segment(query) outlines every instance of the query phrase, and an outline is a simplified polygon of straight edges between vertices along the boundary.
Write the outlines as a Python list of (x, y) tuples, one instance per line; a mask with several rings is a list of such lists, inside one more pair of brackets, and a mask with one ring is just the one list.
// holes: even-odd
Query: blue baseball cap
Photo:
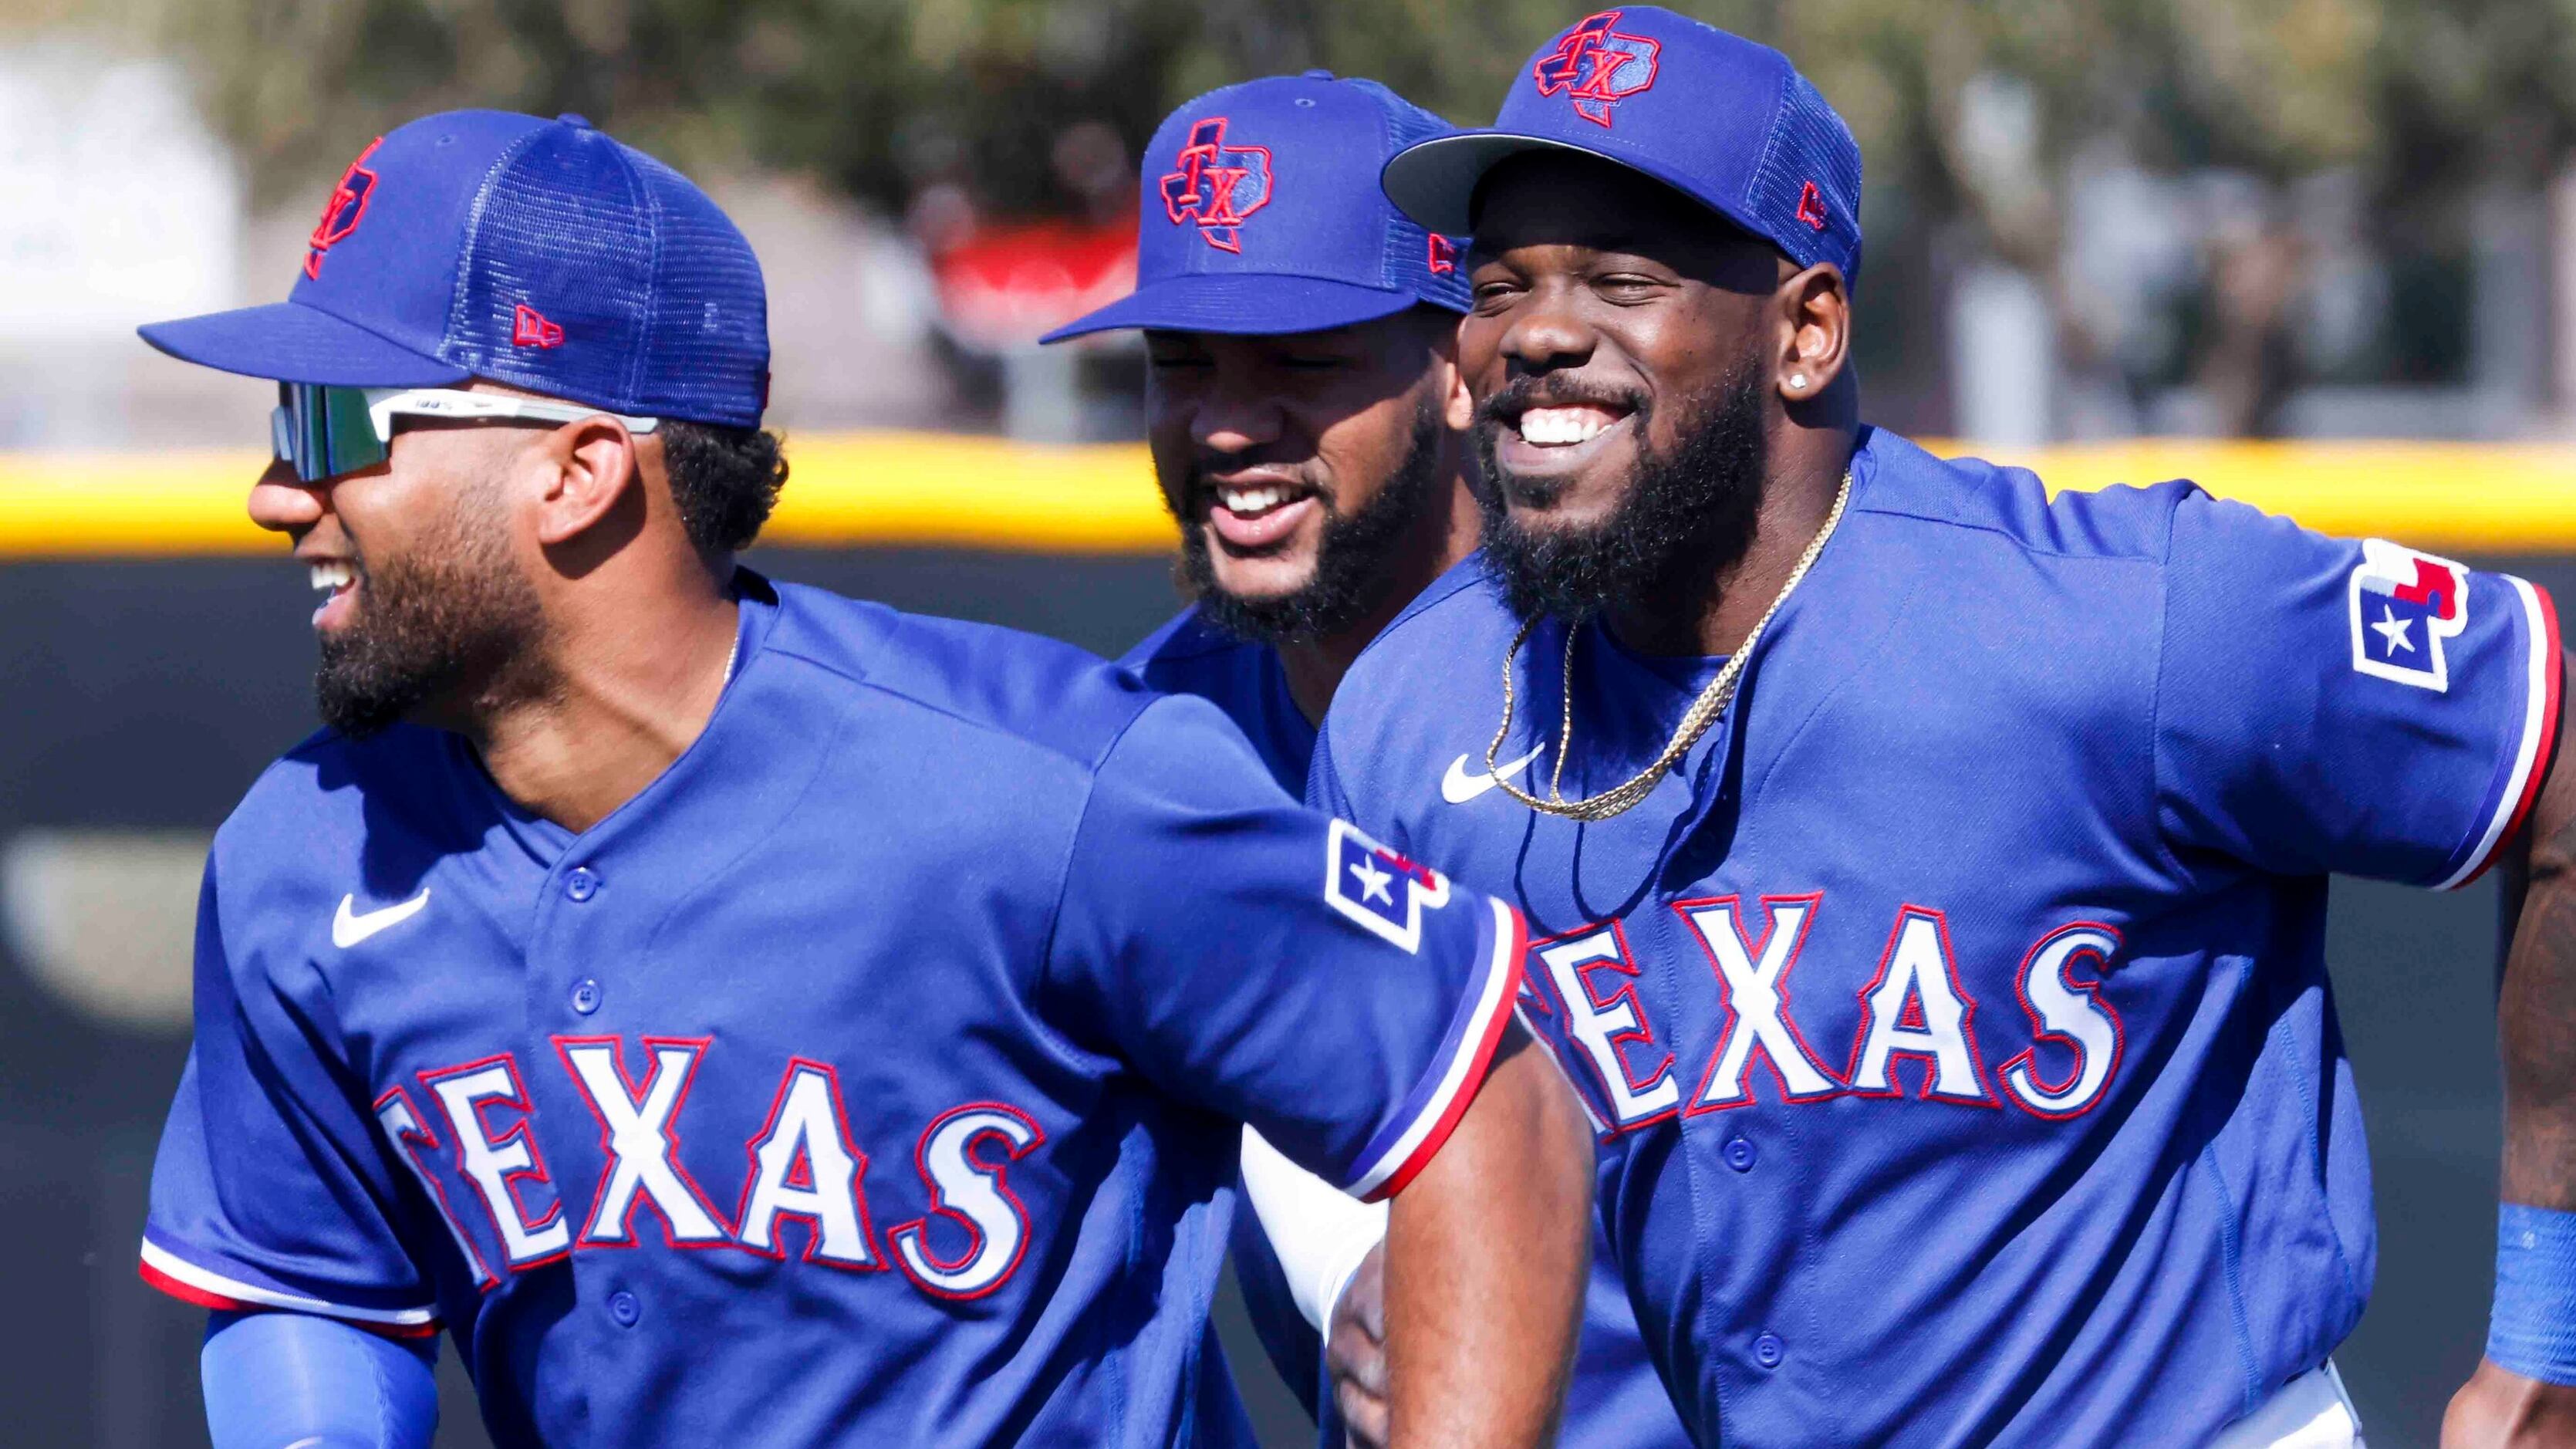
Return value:
[(1386, 317), (1422, 302), (1463, 313), (1469, 292), (1457, 262), (1464, 238), (1427, 230), (1395, 209), (1376, 180), (1389, 158), (1414, 142), (1452, 133), (1454, 128), (1372, 80), (1339, 78), (1321, 70), (1224, 86), (1185, 104), (1164, 120), (1147, 147), (1142, 166), (1137, 288), (1131, 295), (1044, 336), (1049, 343), (1105, 330), (1143, 328), (1262, 335), (1322, 330)]
[(1638, 5), (1592, 13), (1539, 50), (1515, 80), (1493, 127), (1426, 140), (1393, 157), (1381, 178), (1387, 195), (1406, 213), (1430, 228), (1466, 231), (1477, 186), (1502, 159), (1533, 151), (1579, 152), (1627, 167), (1674, 188), (1775, 246), (1802, 267), (1831, 261), (1855, 284), (1861, 260), (1859, 148), (1843, 120), (1781, 52), (1655, 6)]
[(225, 371), (286, 382), (358, 387), (432, 387), (482, 378), (623, 414), (756, 427), (766, 402), (768, 355), (764, 283), (750, 244), (707, 196), (675, 170), (568, 115), (554, 119), (470, 109), (422, 117), (371, 142), (341, 175), (306, 246), (299, 273), (285, 302), (143, 326), (139, 335), (169, 356)]

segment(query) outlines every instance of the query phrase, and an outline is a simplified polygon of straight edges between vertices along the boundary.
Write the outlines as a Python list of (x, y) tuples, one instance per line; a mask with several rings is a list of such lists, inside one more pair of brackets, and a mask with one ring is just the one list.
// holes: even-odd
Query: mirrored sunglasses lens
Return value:
[(299, 481), (311, 483), (372, 467), (387, 457), (386, 447), (375, 435), (363, 389), (297, 384), (280, 384), (281, 403), (272, 415), (272, 443), (277, 456), (291, 462)]
[(320, 389), (319, 409), (325, 421), (324, 432), (329, 446), (328, 465), (332, 476), (361, 471), (387, 459), (386, 445), (376, 437), (365, 390), (346, 387), (328, 387)]

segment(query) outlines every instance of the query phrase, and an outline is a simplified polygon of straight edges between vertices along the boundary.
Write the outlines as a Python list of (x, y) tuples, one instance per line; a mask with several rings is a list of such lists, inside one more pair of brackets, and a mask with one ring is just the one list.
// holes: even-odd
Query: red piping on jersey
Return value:
[(1508, 975), (1496, 997), (1496, 1005), (1475, 1048), (1471, 1068), (1436, 1125), (1404, 1163), (1367, 1197), (1368, 1201), (1385, 1201), (1397, 1195), (1431, 1162), (1483, 1087), (1506, 1024), (1512, 1019), (1524, 972), (1529, 939), (1526, 923), (1516, 908), (1504, 907), (1511, 920), (1511, 937), (1503, 969)]
[(2555, 760), (2562, 700), (2562, 677), (2564, 670), (2559, 625), (2551, 593), (2540, 585), (2531, 584), (2542, 621), (2541, 636), (2533, 646), (2545, 651), (2543, 709), (2537, 725), (2539, 736), (2532, 767), (2508, 823), (2477, 868), (2461, 880), (2459, 888), (2465, 888), (2492, 867), (2523, 828)]

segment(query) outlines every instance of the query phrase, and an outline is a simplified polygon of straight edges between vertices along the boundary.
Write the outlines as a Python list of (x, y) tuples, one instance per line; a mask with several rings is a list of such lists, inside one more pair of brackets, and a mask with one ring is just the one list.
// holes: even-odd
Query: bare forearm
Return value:
[(1590, 1256), (1591, 1131), (1551, 1062), (1515, 1028), (1502, 1060), (1438, 1156), (1395, 1202), (1390, 1216), (1386, 1260), (1387, 1352), (1393, 1444), (1401, 1449), (1542, 1444), (1554, 1433), (1575, 1342)]
[(2528, 851), (2509, 863), (2506, 893), (2513, 926), (2500, 992), (2499, 1026), (2506, 1108), (2502, 1193), (2504, 1201), (2562, 1210), (2576, 1209), (2576, 800), (2565, 779), (2553, 778), (2539, 805)]

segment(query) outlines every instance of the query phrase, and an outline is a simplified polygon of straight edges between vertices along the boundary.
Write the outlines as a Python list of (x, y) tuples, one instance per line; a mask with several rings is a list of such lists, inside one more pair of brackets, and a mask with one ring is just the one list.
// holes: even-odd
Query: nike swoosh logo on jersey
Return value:
[(1479, 797), (1528, 766), (1545, 748), (1541, 745), (1518, 759), (1502, 763), (1490, 772), (1468, 773), (1469, 756), (1462, 754), (1450, 763), (1441, 782), (1441, 794), (1450, 804), (1465, 804)]
[(352, 947), (389, 928), (408, 920), (426, 907), (431, 891), (425, 887), (417, 896), (397, 904), (362, 913), (353, 910), (354, 895), (344, 895), (332, 923), (333, 945), (343, 949)]

